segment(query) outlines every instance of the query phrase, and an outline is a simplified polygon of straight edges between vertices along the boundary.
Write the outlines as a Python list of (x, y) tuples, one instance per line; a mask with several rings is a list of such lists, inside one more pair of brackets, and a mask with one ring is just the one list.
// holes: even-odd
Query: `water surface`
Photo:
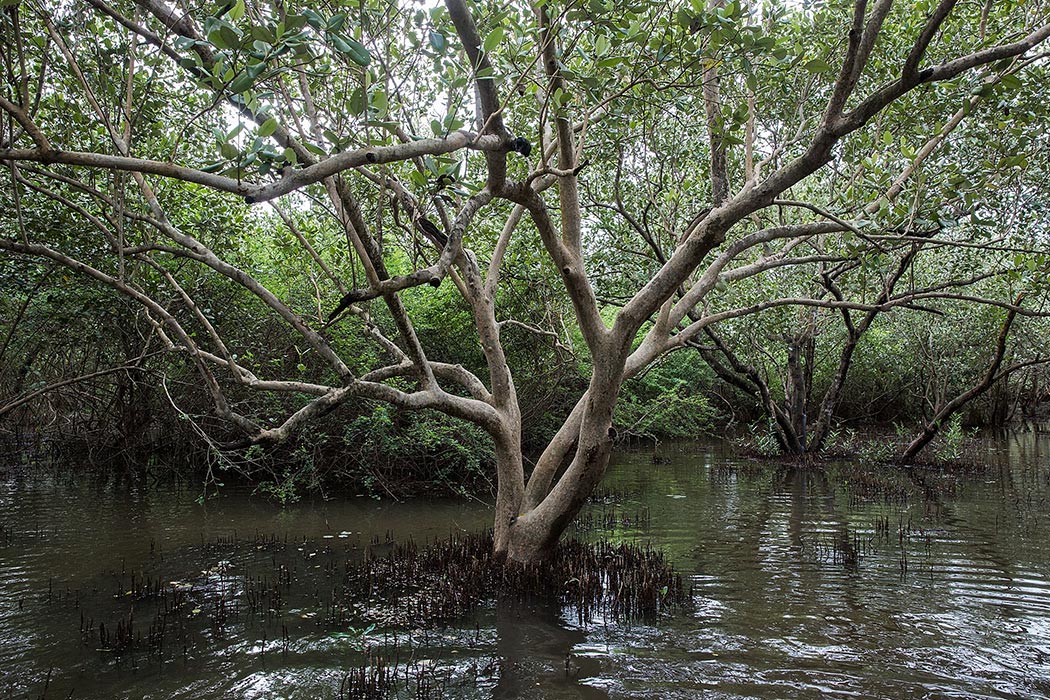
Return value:
[(479, 698), (1050, 698), (1050, 463), (1038, 436), (1024, 433), (986, 444), (983, 469), (962, 473), (878, 469), (854, 462), (804, 469), (736, 457), (724, 443), (663, 446), (619, 453), (597, 498), (580, 520), (576, 535), (649, 543), (664, 550), (682, 575), (692, 603), (652, 622), (579, 621), (573, 611), (540, 604), (495, 603), (450, 626), (424, 629), (414, 625), (410, 613), (345, 606), (345, 562), (388, 553), (396, 541), (424, 542), (487, 528), (490, 510), (478, 501), (425, 499), (401, 504), (347, 496), (280, 507), (232, 486), (200, 505), (197, 490), (112, 477), (77, 476), (67, 470), (10, 475), (0, 483), (0, 698), (331, 698), (355, 696), (353, 674), (376, 666), (378, 650), (398, 649), (385, 660), (399, 678), (393, 696)]

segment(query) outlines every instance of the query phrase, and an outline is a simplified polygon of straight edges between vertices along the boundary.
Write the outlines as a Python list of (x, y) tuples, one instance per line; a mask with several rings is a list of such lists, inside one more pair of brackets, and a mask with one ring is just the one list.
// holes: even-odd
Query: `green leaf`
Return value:
[(337, 32), (341, 30), (344, 25), (347, 18), (347, 12), (337, 12), (330, 17), (327, 23), (327, 30), (333, 32)]
[(440, 53), (444, 52), (448, 45), (446, 37), (442, 33), (432, 30), (429, 33), (429, 42), (431, 46), (435, 51)]
[(257, 63), (248, 65), (245, 69), (245, 73), (253, 80), (259, 77), (259, 75), (266, 69), (266, 62)]
[(261, 25), (253, 25), (251, 29), (252, 39), (264, 42), (267, 44), (273, 44), (277, 40), (273, 31), (266, 27)]
[(309, 24), (316, 29), (321, 30), (325, 29), (327, 24), (323, 17), (318, 13), (311, 9), (307, 8), (303, 10), (303, 14), (306, 18)]
[(353, 62), (362, 67), (368, 66), (371, 61), (371, 56), (368, 50), (359, 42), (353, 39), (347, 38), (337, 34), (331, 34), (330, 38), (335, 48), (341, 53), (348, 56)]
[(483, 42), (482, 48), (486, 53), (490, 53), (497, 47), (504, 37), (505, 30), (501, 27), (497, 27), (490, 32), (485, 38)]
[(295, 152), (292, 148), (288, 147), (283, 150), (283, 156), (284, 160), (293, 165), (298, 163), (298, 158)]
[(231, 20), (238, 21), (244, 17), (245, 11), (245, 5), (244, 0), (237, 0), (228, 13)]
[(300, 15), (288, 15), (285, 19), (284, 23), (285, 27), (285, 32), (294, 32), (306, 26), (308, 20), (306, 16)]
[(556, 109), (560, 109), (572, 102), (573, 97), (572, 94), (564, 90), (560, 87), (557, 87), (552, 95), (552, 101)]
[(232, 47), (226, 42), (220, 29), (216, 29), (208, 34), (207, 38), (210, 43), (217, 48), (222, 49), (228, 49)]
[(278, 126), (278, 121), (274, 118), (270, 118), (263, 123), (259, 128), (258, 133), (259, 136), (265, 138), (271, 136), (276, 130)]
[(381, 90), (376, 90), (371, 97), (370, 104), (378, 113), (384, 113), (387, 111), (388, 101), (386, 92)]
[(359, 87), (352, 91), (347, 101), (347, 105), (353, 115), (359, 115), (365, 110), (365, 103), (361, 88)]
[(223, 25), (219, 27), (219, 32), (223, 41), (226, 43), (226, 48), (234, 48), (240, 46), (240, 38), (236, 31), (231, 27), (227, 25)]
[(236, 159), (239, 155), (239, 151), (236, 146), (229, 142), (223, 142), (220, 146), (220, 151), (223, 157), (229, 160)]
[(815, 74), (830, 72), (832, 68), (828, 63), (821, 59), (813, 59), (804, 64), (804, 68), (808, 71)]
[(249, 88), (250, 88), (255, 79), (247, 71), (243, 71), (227, 86), (231, 93), (243, 93)]
[(1007, 74), (1001, 80), (1002, 89), (1013, 91), (1019, 89), (1022, 85), (1022, 80), (1017, 75), (1011, 74)]

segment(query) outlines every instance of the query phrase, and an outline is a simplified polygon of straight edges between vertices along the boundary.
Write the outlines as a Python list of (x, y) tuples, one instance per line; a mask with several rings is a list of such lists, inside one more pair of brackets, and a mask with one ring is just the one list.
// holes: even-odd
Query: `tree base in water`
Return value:
[(415, 625), (438, 626), (456, 622), (484, 603), (502, 598), (559, 604), (574, 610), (581, 625), (598, 618), (626, 621), (649, 619), (684, 604), (688, 600), (679, 575), (658, 550), (631, 544), (593, 543), (569, 540), (558, 546), (546, 561), (522, 564), (492, 555), (492, 534), (457, 537), (420, 548), (414, 544), (396, 545), (387, 556), (369, 559), (347, 569), (346, 593), (351, 598), (365, 597), (373, 610), (380, 608)]

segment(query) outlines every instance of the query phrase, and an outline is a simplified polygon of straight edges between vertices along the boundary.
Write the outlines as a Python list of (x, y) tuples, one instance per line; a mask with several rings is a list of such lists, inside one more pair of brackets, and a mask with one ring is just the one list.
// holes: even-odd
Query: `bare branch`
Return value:
[(168, 350), (162, 350), (141, 355), (130, 362), (122, 365), (55, 382), (10, 401), (0, 406), (0, 418), (19, 407), (28, 403), (40, 396), (55, 391), (64, 387), (116, 373), (136, 371), (141, 372), (149, 372), (148, 368), (141, 366), (143, 360), (168, 352)]
[(1050, 24), (1044, 24), (1016, 42), (994, 46), (976, 52), (918, 72), (911, 76), (901, 78), (881, 88), (864, 100), (854, 109), (840, 119), (833, 129), (835, 135), (842, 136), (863, 126), (872, 116), (916, 86), (933, 82), (949, 80), (972, 68), (1023, 55), (1029, 50), (1047, 40), (1050, 35)]
[(424, 155), (439, 155), (465, 149), (499, 152), (505, 152), (508, 146), (495, 136), (477, 136), (468, 132), (457, 131), (445, 138), (425, 139), (405, 144), (364, 148), (343, 152), (301, 170), (297, 170), (278, 181), (266, 184), (255, 184), (167, 162), (111, 155), (53, 149), (0, 149), (0, 160), (30, 161), (48, 164), (57, 163), (78, 166), (152, 174), (207, 186), (214, 189), (240, 195), (249, 203), (269, 201), (325, 179), (346, 170), (369, 164), (389, 163), (408, 160)]
[(49, 152), (53, 150), (51, 145), (48, 139), (29, 116), (17, 105), (0, 95), (0, 108), (12, 115), (15, 119), (30, 136), (41, 152)]
[(919, 64), (926, 52), (930, 43), (948, 16), (957, 4), (959, 0), (941, 0), (934, 10), (908, 55), (902, 70), (902, 76), (905, 80), (914, 79), (917, 73)]

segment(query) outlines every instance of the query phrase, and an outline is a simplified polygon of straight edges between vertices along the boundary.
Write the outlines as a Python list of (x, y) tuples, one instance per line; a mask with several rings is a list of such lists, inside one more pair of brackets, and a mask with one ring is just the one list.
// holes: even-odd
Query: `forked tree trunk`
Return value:
[(612, 439), (607, 436), (601, 443), (593, 445), (582, 454), (578, 454), (570, 469), (578, 465), (582, 478), (575, 483), (574, 488), (561, 490), (557, 489), (537, 508), (514, 518), (507, 529), (506, 548), (501, 550), (497, 545), (497, 554), (505, 554), (510, 561), (525, 562), (541, 560), (550, 556), (563, 533), (583, 507), (589, 495), (604, 476), (609, 463), (612, 450)]
[[(495, 553), (512, 561), (523, 562), (542, 560), (552, 553), (560, 537), (585, 504), (591, 493), (605, 475), (610, 459), (615, 434), (612, 428), (612, 417), (621, 383), (636, 370), (626, 366), (629, 344), (609, 341), (595, 356), (595, 364), (588, 390), (538, 461), (527, 486), (518, 476), (514, 486), (504, 486), (504, 475), (514, 468), (512, 460), (521, 460), (520, 448), (516, 455), (508, 444), (502, 455), (506, 462), (500, 466), (500, 491), (497, 497), (495, 532)], [(572, 459), (556, 481), (554, 476), (571, 453)]]

